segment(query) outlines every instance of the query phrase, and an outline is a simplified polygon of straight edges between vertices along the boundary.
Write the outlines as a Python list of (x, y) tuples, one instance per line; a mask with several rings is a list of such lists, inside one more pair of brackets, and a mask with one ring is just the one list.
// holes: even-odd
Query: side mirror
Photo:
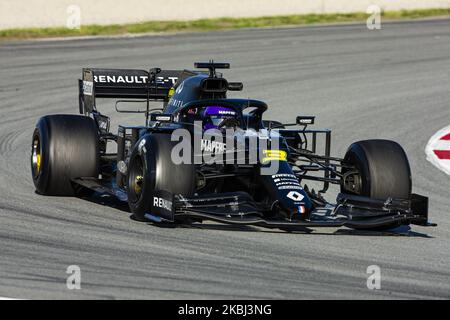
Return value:
[(229, 82), (228, 85), (228, 90), (231, 91), (242, 91), (243, 89), (243, 83), (241, 82)]
[(300, 125), (307, 125), (314, 124), (315, 118), (315, 116), (297, 116), (296, 121), (297, 124)]

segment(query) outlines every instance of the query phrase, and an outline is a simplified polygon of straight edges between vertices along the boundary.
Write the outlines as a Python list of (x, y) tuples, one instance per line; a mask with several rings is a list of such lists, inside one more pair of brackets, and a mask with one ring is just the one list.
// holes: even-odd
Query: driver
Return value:
[(202, 114), (203, 126), (203, 130), (214, 129), (219, 129), (234, 128), (239, 126), (239, 122), (236, 111), (231, 108), (224, 107), (218, 106), (209, 106), (204, 109)]

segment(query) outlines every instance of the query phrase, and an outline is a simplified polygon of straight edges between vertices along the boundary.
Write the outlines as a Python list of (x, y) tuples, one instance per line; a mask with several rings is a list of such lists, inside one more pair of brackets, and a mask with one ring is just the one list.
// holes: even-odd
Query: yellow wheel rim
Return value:
[(143, 191), (142, 190), (143, 177), (139, 175), (140, 176), (136, 176), (136, 178), (134, 180), (134, 190), (137, 195), (141, 195), (139, 194)]
[(41, 148), (40, 141), (38, 136), (36, 136), (33, 141), (32, 152), (32, 167), (34, 176), (36, 177), (40, 174), (42, 165)]
[(36, 168), (38, 173), (40, 172), (41, 166), (41, 155), (39, 154), (37, 154), (36, 159)]

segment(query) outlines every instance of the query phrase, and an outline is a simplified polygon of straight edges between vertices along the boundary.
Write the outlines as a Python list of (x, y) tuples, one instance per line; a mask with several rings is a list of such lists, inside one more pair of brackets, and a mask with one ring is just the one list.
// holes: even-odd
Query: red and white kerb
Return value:
[(431, 137), (426, 147), (425, 152), (427, 156), (427, 160), (429, 161), (439, 169), (450, 175), (450, 125), (441, 130)]

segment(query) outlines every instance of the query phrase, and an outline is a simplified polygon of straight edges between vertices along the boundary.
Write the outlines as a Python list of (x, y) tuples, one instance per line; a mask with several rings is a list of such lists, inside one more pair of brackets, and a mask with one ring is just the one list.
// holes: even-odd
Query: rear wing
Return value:
[(79, 81), (79, 106), (81, 114), (87, 114), (92, 113), (95, 109), (96, 104), (95, 102), (96, 98), (108, 98), (141, 99), (168, 102), (170, 89), (174, 86), (182, 74), (184, 70), (162, 70), (158, 68), (151, 69), (151, 71), (130, 69), (112, 69), (90, 68), (84, 68), (82, 72), (82, 77)]

